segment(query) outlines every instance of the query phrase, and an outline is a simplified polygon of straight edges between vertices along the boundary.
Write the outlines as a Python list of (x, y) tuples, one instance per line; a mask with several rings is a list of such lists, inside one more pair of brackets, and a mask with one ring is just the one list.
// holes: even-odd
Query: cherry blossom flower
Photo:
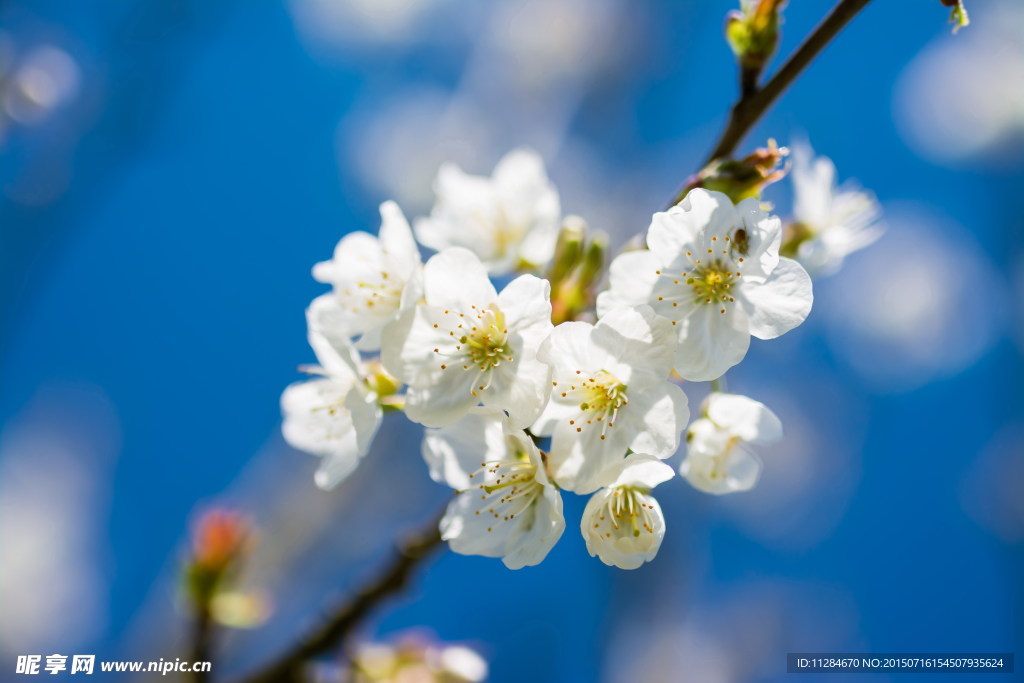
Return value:
[(479, 403), (506, 409), (517, 426), (524, 427), (537, 418), (550, 393), (550, 367), (537, 359), (537, 350), (552, 328), (549, 282), (531, 275), (521, 275), (497, 293), (478, 257), (466, 249), (453, 247), (433, 256), (424, 267), (423, 280), (425, 303), (406, 310), (383, 334), (382, 360), (388, 371), (407, 385), (406, 414), (411, 419), (432, 428), (453, 423)]
[(675, 331), (668, 320), (659, 316), (647, 305), (634, 309), (620, 309), (610, 312), (593, 325), (583, 322), (567, 322), (556, 327), (538, 353), (539, 358), (553, 367), (551, 397), (543, 413), (533, 427), (534, 434), (553, 437), (550, 455), (553, 476), (560, 486), (578, 493), (589, 493), (601, 486), (594, 476), (622, 459), (628, 449), (666, 459), (675, 452), (689, 416), (686, 396), (680, 388), (668, 380), (676, 344)]
[(558, 193), (547, 177), (542, 159), (534, 152), (522, 149), (512, 151), (500, 160), (490, 178), (466, 174), (455, 164), (442, 165), (435, 182), (437, 200), (429, 217), (416, 222), (416, 235), (421, 243), (438, 251), (455, 246), (467, 248), (476, 254), (493, 275), (507, 274), (522, 266), (533, 268), (545, 265), (552, 258), (560, 224), (560, 205)]
[(548, 478), (541, 453), (523, 430), (515, 428), (509, 418), (497, 408), (477, 407), (449, 427), (427, 430), (421, 450), (434, 480), (448, 485), (460, 492), (449, 505), (440, 526), (443, 538), (457, 554), (501, 557), (507, 567), (515, 569), (540, 563), (561, 536), (565, 526), (562, 510), (562, 500), (557, 488)]
[(836, 169), (831, 160), (823, 156), (814, 157), (813, 150), (806, 144), (797, 144), (794, 149), (791, 175), (794, 191), (794, 223), (789, 227), (784, 251), (792, 251), (794, 256), (807, 270), (816, 275), (832, 274), (840, 268), (846, 256), (875, 242), (883, 232), (877, 223), (881, 210), (873, 195), (848, 183), (841, 187), (836, 186)]
[(680, 468), (680, 474), (696, 488), (708, 493), (721, 494), (749, 490), (757, 483), (762, 467), (760, 459), (748, 448), (746, 444), (763, 445), (778, 441), (782, 436), (782, 426), (777, 416), (763, 404), (741, 395), (712, 393), (703, 406), (703, 416), (691, 424), (687, 434), (687, 455)]
[(633, 453), (604, 472), (606, 485), (591, 496), (582, 516), (581, 529), (590, 556), (598, 556), (605, 564), (623, 569), (635, 569), (656, 557), (665, 533), (665, 520), (659, 504), (650, 494), (652, 488), (674, 477), (673, 469), (652, 455)]
[(351, 474), (368, 450), (380, 424), (382, 412), (375, 395), (364, 381), (366, 370), (353, 346), (345, 343), (338, 343), (311, 327), (309, 338), (320, 365), (305, 369), (312, 374), (321, 375), (316, 379), (295, 383), (286, 388), (281, 399), (284, 420), (282, 430), (285, 440), (293, 447), (321, 457), (322, 461), (315, 475), (315, 482), (321, 489), (331, 489)]
[(380, 347), (380, 331), (403, 309), (415, 304), (421, 296), (418, 280), (421, 264), (420, 254), (408, 222), (396, 203), (389, 201), (380, 205), (381, 225), (378, 237), (363, 232), (353, 232), (342, 238), (336, 246), (332, 260), (316, 264), (312, 273), (316, 280), (333, 285), (333, 291), (319, 298), (316, 304), (318, 312), (333, 319), (332, 325), (352, 337), (358, 337), (356, 349), (373, 350)]
[(721, 192), (693, 189), (680, 204), (654, 215), (647, 234), (647, 250), (622, 253), (609, 267), (610, 288), (598, 296), (597, 311), (602, 316), (617, 308), (649, 304), (675, 327), (679, 339), (673, 367), (686, 380), (701, 381), (714, 380), (745, 357), (751, 335), (765, 340), (777, 337), (802, 323), (810, 311), (813, 298), (810, 277), (796, 261), (778, 256), (782, 229), (779, 219), (760, 210), (757, 200), (747, 199), (735, 205)]

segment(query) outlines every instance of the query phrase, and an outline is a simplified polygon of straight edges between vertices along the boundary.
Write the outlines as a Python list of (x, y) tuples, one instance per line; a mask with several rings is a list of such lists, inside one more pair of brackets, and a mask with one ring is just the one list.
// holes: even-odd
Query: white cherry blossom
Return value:
[(600, 318), (596, 325), (580, 322), (567, 322), (556, 327), (538, 353), (539, 358), (553, 367), (551, 398), (533, 428), (535, 434), (552, 437), (550, 457), (553, 476), (560, 486), (578, 493), (589, 493), (601, 486), (595, 476), (622, 459), (628, 449), (666, 459), (675, 452), (689, 416), (686, 396), (680, 388), (668, 380), (676, 344), (675, 331), (668, 320), (659, 316), (647, 305), (634, 309), (617, 309)]
[(794, 222), (791, 228), (800, 239), (795, 256), (806, 269), (815, 275), (828, 275), (838, 270), (848, 255), (869, 245), (878, 239), (883, 231), (877, 222), (881, 213), (880, 207), (872, 194), (848, 183), (840, 187), (836, 186), (836, 170), (832, 161), (824, 156), (815, 157), (812, 149), (806, 143), (794, 146), (791, 175), (794, 192)]
[(801, 324), (809, 313), (813, 298), (810, 277), (799, 263), (779, 256), (781, 225), (779, 219), (760, 210), (757, 200), (747, 199), (735, 206), (725, 194), (694, 188), (681, 203), (665, 212), (655, 213), (647, 234), (647, 250), (623, 253), (610, 265), (609, 288), (598, 297), (597, 306), (599, 316), (617, 308), (649, 304), (675, 327), (679, 339), (673, 367), (686, 380), (701, 381), (714, 380), (745, 357), (751, 336), (771, 340)]
[(581, 529), (590, 556), (598, 556), (605, 564), (623, 569), (635, 569), (656, 557), (665, 533), (665, 520), (659, 504), (650, 494), (651, 489), (675, 476), (673, 469), (652, 455), (633, 453), (604, 473), (606, 485), (591, 496), (582, 516)]
[(359, 231), (344, 236), (336, 246), (332, 260), (314, 265), (313, 275), (316, 280), (332, 285), (333, 291), (318, 298), (318, 311), (333, 318), (333, 326), (352, 337), (359, 337), (355, 347), (362, 350), (379, 349), (381, 329), (402, 310), (416, 303), (420, 297), (418, 278), (421, 267), (420, 255), (408, 222), (396, 203), (390, 201), (380, 204), (381, 224), (378, 237)]
[(436, 202), (429, 217), (416, 222), (416, 235), (421, 243), (438, 251), (455, 246), (464, 247), (474, 252), (493, 275), (511, 273), (520, 266), (539, 267), (547, 263), (553, 254), (560, 224), (560, 205), (558, 193), (547, 177), (542, 158), (533, 151), (521, 149), (512, 151), (500, 160), (490, 178), (467, 174), (454, 164), (442, 165), (435, 182)]
[(531, 275), (522, 275), (511, 282), (498, 294), (479, 259), (470, 251), (456, 247), (442, 251), (428, 260), (423, 273), (424, 303), (406, 311), (384, 331), (381, 359), (388, 371), (407, 384), (406, 413), (410, 419), (433, 428), (453, 423), (479, 403), (506, 409), (516, 425), (523, 428), (538, 417), (550, 390), (550, 367), (537, 359), (537, 350), (552, 328), (549, 282)]
[(760, 459), (748, 448), (748, 444), (763, 445), (778, 441), (782, 436), (782, 426), (777, 416), (763, 404), (741, 395), (712, 393), (703, 405), (703, 416), (691, 424), (687, 434), (687, 454), (680, 468), (680, 474), (696, 488), (707, 493), (720, 494), (749, 490), (757, 483), (762, 467)]
[(317, 378), (292, 384), (283, 391), (281, 402), (284, 419), (282, 431), (287, 442), (295, 448), (320, 456), (322, 460), (315, 476), (316, 485), (324, 489), (333, 488), (351, 473), (368, 450), (380, 424), (381, 412), (375, 396), (364, 381), (365, 370), (354, 348), (344, 340), (331, 340), (311, 325), (309, 338), (320, 365), (305, 369), (312, 374), (321, 375)]
[(501, 410), (478, 406), (452, 425), (438, 429), (428, 429), (423, 441), (422, 451), (433, 479), (457, 489), (458, 495), (449, 505), (440, 525), (442, 537), (457, 554), (501, 557), (506, 566), (513, 569), (539, 564), (562, 535), (565, 526), (560, 493), (547, 477), (542, 456), (533, 442), (522, 429), (516, 429)]

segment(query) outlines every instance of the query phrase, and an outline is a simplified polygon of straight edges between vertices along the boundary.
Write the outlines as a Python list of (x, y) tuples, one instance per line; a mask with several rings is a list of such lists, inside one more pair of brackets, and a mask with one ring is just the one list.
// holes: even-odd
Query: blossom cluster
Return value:
[[(517, 149), (501, 160), (490, 177), (471, 176), (452, 164), (442, 167), (435, 182), (436, 202), (430, 214), (411, 225), (395, 202), (382, 203), (379, 233), (351, 232), (338, 243), (332, 259), (314, 266), (313, 278), (332, 287), (307, 309), (309, 340), (320, 364), (306, 369), (316, 378), (287, 387), (282, 399), (285, 438), (295, 447), (321, 456), (316, 485), (331, 489), (351, 473), (369, 449), (385, 412), (398, 410), (425, 428), (421, 451), (433, 479), (457, 491), (441, 523), (442, 538), (458, 553), (500, 558), (509, 569), (539, 564), (564, 533), (563, 493), (590, 496), (579, 526), (589, 552), (607, 564), (631, 570), (654, 558), (665, 535), (665, 518), (652, 490), (679, 475), (698, 490), (720, 494), (750, 489), (758, 479), (762, 463), (750, 447), (782, 438), (781, 421), (760, 402), (714, 389), (692, 422), (683, 381), (715, 381), (745, 357), (752, 337), (771, 340), (802, 324), (812, 308), (812, 281), (802, 263), (833, 270), (849, 252), (870, 242), (875, 204), (868, 195), (858, 194), (859, 204), (834, 186), (831, 163), (797, 159), (798, 218), (786, 226), (753, 197), (735, 203), (723, 192), (694, 188), (677, 205), (653, 215), (644, 248), (622, 252), (609, 265), (606, 288), (581, 308), (596, 277), (583, 249), (561, 248), (581, 232), (580, 218), (561, 216), (560, 198), (537, 154)], [(678, 451), (685, 432), (685, 456), (677, 471), (664, 462)], [(419, 245), (435, 251), (424, 263)], [(587, 272), (586, 283), (566, 273)]]

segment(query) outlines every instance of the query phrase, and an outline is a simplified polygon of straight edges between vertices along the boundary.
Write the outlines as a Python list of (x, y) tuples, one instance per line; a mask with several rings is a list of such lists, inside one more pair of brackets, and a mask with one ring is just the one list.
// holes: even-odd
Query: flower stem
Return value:
[(287, 651), (257, 671), (241, 679), (237, 683), (300, 683), (306, 679), (302, 672), (309, 659), (327, 653), (336, 648), (355, 630), (377, 605), (406, 587), (414, 569), (441, 545), (439, 526), (443, 510), (397, 545), (397, 551), (375, 577), (335, 610), (326, 622), (295, 644)]
[[(826, 18), (819, 24), (768, 82), (761, 88), (745, 88), (739, 99), (732, 108), (728, 121), (715, 146), (705, 161), (705, 166), (716, 160), (731, 156), (744, 137), (786, 89), (815, 58), (824, 48), (871, 0), (840, 0)], [(684, 199), (686, 187), (674, 199), (673, 205)]]

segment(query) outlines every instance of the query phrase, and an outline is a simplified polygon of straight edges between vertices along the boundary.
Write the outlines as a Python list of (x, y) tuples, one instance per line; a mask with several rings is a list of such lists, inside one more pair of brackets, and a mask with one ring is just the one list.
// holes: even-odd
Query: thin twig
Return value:
[(785, 90), (852, 18), (854, 18), (871, 0), (840, 0), (827, 17), (812, 32), (778, 71), (762, 88), (740, 98), (731, 111), (730, 118), (715, 147), (706, 160), (705, 165), (717, 159), (731, 155), (744, 136)]
[[(760, 89), (746, 81), (741, 89), (741, 96), (731, 109), (728, 121), (712, 151), (704, 162), (704, 168), (716, 160), (731, 156), (742, 139), (785, 90), (852, 18), (862, 10), (871, 0), (840, 0), (827, 17), (822, 21), (767, 83)], [(680, 203), (691, 186), (688, 180), (669, 206)]]
[(334, 650), (362, 621), (380, 602), (404, 589), (414, 569), (441, 544), (439, 525), (441, 513), (431, 519), (429, 523), (411, 535), (397, 547), (397, 551), (375, 579), (363, 587), (336, 610), (324, 624), (294, 645), (277, 659), (239, 681), (239, 683), (298, 683), (303, 680), (302, 671), (308, 659)]

